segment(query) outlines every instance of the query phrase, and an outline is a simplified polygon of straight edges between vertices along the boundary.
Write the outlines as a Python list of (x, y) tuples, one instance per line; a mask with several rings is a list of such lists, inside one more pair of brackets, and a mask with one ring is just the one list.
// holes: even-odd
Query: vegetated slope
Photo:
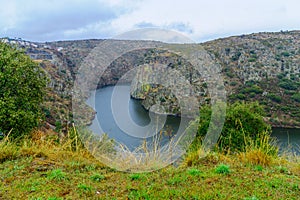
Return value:
[[(247, 35), (235, 36), (211, 41), (200, 44), (207, 52), (214, 61), (221, 66), (228, 100), (232, 102), (239, 100), (252, 101), (258, 101), (264, 105), (268, 116), (268, 120), (273, 126), (294, 127), (300, 127), (300, 114), (299, 110), (300, 102), (300, 31), (291, 31), (289, 32), (265, 33), (258, 33)], [(35, 60), (41, 63), (41, 65), (49, 74), (51, 80), (49, 92), (49, 96), (45, 105), (45, 112), (48, 124), (58, 127), (64, 124), (69, 124), (72, 120), (71, 103), (71, 93), (74, 79), (82, 62), (91, 51), (104, 40), (97, 40), (61, 41), (56, 42), (40, 43), (28, 42), (20, 40), (14, 40), (5, 38), (6, 42), (16, 43), (25, 48), (28, 54)], [(209, 96), (204, 82), (190, 70), (192, 64), (173, 53), (153, 48), (129, 52), (119, 57), (108, 67), (98, 85), (99, 88), (108, 85), (115, 84), (124, 73), (133, 68), (140, 65), (158, 63), (166, 65), (170, 68), (178, 69), (193, 85), (199, 93), (199, 96), (205, 97)], [(139, 98), (144, 99), (143, 104), (147, 108), (157, 101), (161, 101), (170, 113), (174, 113), (179, 112), (175, 98), (165, 89), (163, 89), (159, 86), (152, 86), (144, 91), (140, 91), (133, 96)], [(86, 114), (85, 123), (89, 123), (95, 113)], [(160, 42), (147, 42), (159, 46)], [(208, 102), (209, 98), (205, 98), (204, 102)], [(144, 41), (132, 41), (143, 43)], [(83, 110), (88, 107), (82, 107)]]
[(231, 101), (241, 100), (252, 101), (256, 100), (265, 105), (266, 112), (268, 113), (269, 122), (274, 126), (288, 126), (295, 127), (300, 125), (299, 99), (300, 85), (300, 31), (293, 31), (291, 32), (267, 33), (261, 33), (231, 37), (212, 41), (203, 44), (206, 50), (209, 51), (222, 66), (226, 88), (228, 92), (228, 99)]

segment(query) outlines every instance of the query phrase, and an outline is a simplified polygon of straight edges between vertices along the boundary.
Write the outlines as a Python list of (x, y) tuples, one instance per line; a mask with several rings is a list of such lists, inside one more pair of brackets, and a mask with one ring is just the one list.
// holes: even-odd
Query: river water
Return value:
[[(112, 105), (111, 101), (114, 88), (114, 86), (108, 86), (97, 90), (95, 94), (95, 109), (97, 113), (96, 117), (93, 122), (90, 128), (95, 133), (106, 133), (109, 137), (114, 139), (119, 142), (126, 145), (130, 149), (134, 149), (140, 146), (145, 140), (145, 138), (141, 138), (136, 137), (126, 133), (126, 131), (123, 131), (121, 127), (117, 124), (112, 111)], [(127, 111), (132, 120), (132, 122), (125, 123), (124, 129), (130, 130), (130, 132), (135, 132), (139, 131), (138, 127), (147, 126), (151, 121), (149, 116), (149, 112), (144, 109), (141, 104), (139, 100), (132, 99), (129, 94), (130, 92), (130, 86), (126, 85), (121, 86), (117, 86), (122, 88), (122, 93), (120, 99), (120, 105), (115, 106), (115, 111), (123, 113), (118, 113), (124, 116), (124, 120), (128, 115)], [(168, 116), (166, 120), (165, 126), (160, 130), (165, 133), (170, 132), (170, 135), (177, 132), (180, 122), (180, 118)], [(164, 144), (169, 141), (169, 135), (166, 134), (162, 134), (161, 138), (161, 144)], [(146, 139), (149, 143), (153, 140), (154, 136), (146, 137)], [(129, 107), (125, 112), (124, 109), (118, 109), (125, 106)], [(129, 105), (124, 104), (121, 102), (126, 102), (128, 101)], [(154, 131), (159, 132), (158, 129)], [(161, 117), (156, 117), (159, 119)]]
[(280, 148), (280, 152), (293, 152), (299, 154), (300, 154), (300, 129), (281, 128), (273, 128), (272, 131), (272, 137), (274, 137), (277, 141), (278, 144)]
[[(112, 111), (112, 104), (111, 102), (114, 86), (109, 86), (97, 90), (95, 94), (95, 109), (97, 112), (96, 118), (94, 120), (90, 128), (93, 132), (103, 134), (101, 133), (106, 133), (109, 137), (114, 139), (119, 142), (125, 144), (129, 149), (133, 149), (137, 147), (142, 144), (145, 139), (141, 138), (136, 137), (128, 134), (117, 124)], [(119, 86), (122, 90), (122, 94), (118, 96), (120, 104), (116, 106), (113, 109), (122, 112), (120, 116), (124, 115), (124, 119), (130, 116), (132, 120), (132, 122), (125, 123), (124, 128), (133, 132), (139, 130), (135, 130), (139, 126), (143, 127), (149, 124), (151, 120), (148, 113), (142, 106), (139, 100), (131, 99), (129, 95), (130, 91), (130, 85)], [(300, 129), (273, 128), (272, 135), (277, 141), (280, 148), (280, 153), (287, 150), (300, 154)], [(161, 130), (165, 132), (176, 133), (178, 129), (180, 122), (180, 118), (176, 117), (168, 116), (166, 120), (166, 124)], [(169, 136), (164, 134), (162, 138), (162, 143), (168, 142)], [(149, 137), (145, 140), (150, 141), (154, 138), (153, 137)], [(118, 109), (125, 106), (129, 109)], [(88, 102), (91, 106), (90, 99), (89, 98)], [(124, 104), (121, 102), (129, 102)], [(135, 123), (134, 127), (132, 123)]]

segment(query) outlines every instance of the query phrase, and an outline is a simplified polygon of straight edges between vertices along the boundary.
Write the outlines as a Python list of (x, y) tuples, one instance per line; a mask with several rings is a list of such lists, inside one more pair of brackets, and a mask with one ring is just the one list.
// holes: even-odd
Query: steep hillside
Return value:
[(230, 101), (242, 100), (249, 101), (253, 101), (257, 100), (264, 105), (269, 117), (269, 121), (274, 126), (300, 126), (299, 98), (300, 80), (300, 31), (293, 31), (291, 32), (269, 33), (260, 33), (248, 35), (236, 36), (217, 40), (209, 42), (203, 44), (204, 48), (214, 56), (217, 62), (222, 65), (225, 82), (228, 95)]
[[(206, 42), (198, 45), (203, 47), (214, 62), (221, 66), (228, 100), (232, 102), (240, 100), (247, 101), (258, 101), (263, 104), (268, 115), (268, 120), (273, 126), (292, 127), (300, 127), (300, 114), (299, 110), (300, 100), (300, 31), (292, 31), (290, 32), (266, 33), (258, 33), (247, 35), (235, 36)], [(72, 121), (71, 98), (73, 83), (81, 63), (92, 50), (104, 40), (60, 41), (56, 42), (38, 43), (6, 38), (3, 41), (21, 46), (35, 60), (48, 72), (51, 80), (49, 87), (49, 94), (45, 106), (45, 112), (49, 126), (59, 129)], [(137, 66), (147, 64), (161, 64), (166, 65), (170, 68), (179, 70), (194, 87), (202, 103), (209, 103), (209, 95), (205, 84), (200, 75), (193, 71), (190, 63), (174, 53), (155, 48), (133, 51), (125, 54), (113, 61), (98, 84), (98, 88), (116, 83), (125, 72)], [(176, 98), (165, 89), (158, 85), (151, 85), (144, 90), (132, 93), (133, 97), (143, 99), (143, 104), (147, 109), (153, 104), (159, 102), (164, 106), (169, 113), (176, 114), (180, 112)], [(95, 114), (90, 110), (85, 116), (85, 123), (89, 123)], [(161, 43), (147, 41), (158, 48)], [(123, 41), (115, 41), (116, 45)], [(146, 41), (132, 41), (142, 43)], [(83, 106), (83, 110), (88, 108)]]

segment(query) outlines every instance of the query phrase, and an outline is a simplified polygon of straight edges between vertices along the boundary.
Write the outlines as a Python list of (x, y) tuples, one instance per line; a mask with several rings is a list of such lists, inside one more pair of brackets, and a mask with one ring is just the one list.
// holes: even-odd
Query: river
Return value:
[[(124, 129), (129, 130), (133, 132), (139, 131), (138, 126), (145, 126), (149, 124), (151, 120), (150, 121), (149, 113), (142, 106), (139, 100), (132, 99), (129, 95), (130, 89), (129, 85), (118, 86), (121, 87), (122, 93), (119, 97), (119, 103), (113, 110), (119, 112), (123, 112), (119, 115), (124, 116), (124, 120), (129, 115), (133, 121), (123, 124), (123, 130), (116, 122), (112, 111), (112, 106), (111, 102), (114, 86), (108, 86), (97, 90), (95, 94), (95, 109), (97, 112), (96, 118), (94, 120), (90, 128), (93, 132), (103, 134), (101, 133), (106, 133), (109, 137), (114, 139), (119, 142), (125, 144), (129, 149), (133, 149), (141, 145), (145, 139), (133, 136), (126, 133)], [(278, 144), (280, 148), (280, 152), (287, 150), (300, 154), (300, 129), (272, 128), (272, 136), (276, 139)], [(180, 122), (180, 118), (171, 116), (168, 116), (166, 120), (166, 124), (161, 130), (165, 132), (176, 133), (178, 129)], [(162, 143), (166, 143), (170, 137), (167, 135), (163, 135), (162, 139)], [(128, 107), (128, 109), (118, 109), (122, 106)], [(150, 141), (154, 138), (153, 137), (149, 137), (145, 140)], [(89, 98), (88, 103), (91, 104)], [(128, 104), (124, 103), (121, 102), (128, 102)], [(102, 130), (99, 128), (99, 124)], [(135, 123), (134, 125), (131, 123)]]
[(280, 148), (280, 152), (285, 152), (285, 151), (289, 152), (293, 152), (299, 154), (300, 154), (300, 129), (282, 128), (273, 128), (272, 130), (272, 134), (270, 135), (276, 139), (278, 144)]
[[(108, 86), (97, 90), (95, 94), (95, 109), (97, 113), (96, 117), (93, 122), (90, 128), (93, 132), (103, 134), (101, 133), (106, 133), (109, 137), (114, 139), (119, 142), (126, 145), (130, 149), (134, 149), (140, 146), (145, 140), (144, 138), (138, 138), (128, 134), (120, 128), (120, 126), (116, 122), (112, 110), (112, 106), (111, 102), (114, 86)], [(128, 129), (132, 132), (136, 132), (140, 130), (138, 127), (142, 127), (148, 125), (150, 122), (149, 112), (144, 109), (141, 104), (139, 100), (132, 99), (128, 94), (130, 93), (130, 86), (126, 85), (121, 86), (122, 92), (120, 99), (123, 103), (129, 101), (129, 106), (120, 102), (120, 105), (117, 105), (115, 109), (122, 116), (127, 117), (129, 112), (132, 122), (136, 124), (134, 126), (131, 122), (127, 123), (123, 129)], [(180, 122), (180, 118), (168, 116), (166, 120), (166, 125), (160, 130), (166, 133), (167, 131), (171, 131), (170, 135), (177, 132)], [(161, 138), (161, 143), (164, 144), (169, 140), (169, 135), (163, 134)], [(151, 143), (153, 137), (147, 137), (146, 140)], [(122, 106), (126, 106), (129, 108), (127, 110), (119, 109)], [(99, 128), (99, 124), (102, 130)]]

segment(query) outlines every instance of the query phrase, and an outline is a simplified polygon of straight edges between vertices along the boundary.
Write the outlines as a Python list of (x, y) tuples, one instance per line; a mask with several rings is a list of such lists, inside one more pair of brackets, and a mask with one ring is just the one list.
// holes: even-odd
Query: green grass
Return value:
[(203, 173), (199, 170), (194, 168), (190, 169), (188, 169), (187, 172), (189, 175), (196, 176), (200, 175)]
[(90, 179), (96, 182), (100, 182), (100, 181), (105, 179), (105, 176), (100, 174), (95, 174), (91, 176)]
[(221, 174), (229, 174), (230, 172), (230, 167), (229, 166), (224, 164), (220, 164), (215, 170), (216, 173)]
[(55, 169), (57, 170), (53, 170), (48, 173), (47, 178), (51, 180), (55, 180), (60, 181), (64, 180), (66, 177), (65, 173), (60, 170), (62, 169)]
[(131, 180), (137, 180), (141, 178), (141, 175), (139, 174), (132, 174), (129, 176)]
[[(41, 199), (45, 200), (52, 199), (298, 199), (300, 192), (300, 157), (289, 158), (281, 157), (275, 157), (266, 165), (262, 165), (255, 161), (259, 160), (264, 152), (249, 149), (242, 155), (226, 155), (216, 152), (209, 153), (206, 157), (196, 156), (197, 152), (192, 152), (192, 156), (187, 155), (182, 165), (176, 167), (171, 165), (158, 171), (131, 174), (117, 171), (105, 166), (91, 156), (83, 149), (71, 150), (62, 145), (45, 142), (24, 141), (17, 145), (11, 142), (0, 142), (0, 153), (1, 157), (0, 168), (0, 199)], [(190, 158), (194, 158), (194, 162), (187, 162)], [(258, 158), (254, 153), (259, 153)]]
[[(66, 166), (60, 166), (65, 173), (68, 179), (64, 178), (58, 181), (56, 178), (50, 179), (47, 177), (48, 171), (52, 172), (55, 166), (47, 165), (46, 171), (39, 171), (36, 164), (40, 160), (37, 158), (20, 158), (13, 161), (7, 161), (1, 164), (0, 174), (2, 181), (0, 188), (0, 197), (4, 199), (47, 199), (51, 198), (82, 199), (110, 199), (114, 198), (127, 199), (177, 199), (181, 198), (192, 199), (254, 199), (254, 195), (256, 199), (297, 199), (300, 191), (300, 180), (299, 175), (293, 173), (289, 174), (282, 173), (277, 166), (269, 167), (262, 171), (257, 171), (250, 166), (242, 165), (238, 165), (232, 166), (232, 172), (226, 176), (221, 176), (213, 170), (215, 165), (204, 163), (197, 165), (197, 170), (190, 170), (186, 168), (176, 168), (171, 166), (156, 172), (147, 173), (143, 175), (146, 178), (139, 178), (141, 176), (112, 171), (108, 168), (97, 168), (92, 171), (71, 170)], [(96, 172), (100, 174), (104, 174), (108, 178), (103, 179), (93, 175)], [(10, 167), (14, 165), (18, 167)], [(102, 180), (100, 184), (98, 180)]]

